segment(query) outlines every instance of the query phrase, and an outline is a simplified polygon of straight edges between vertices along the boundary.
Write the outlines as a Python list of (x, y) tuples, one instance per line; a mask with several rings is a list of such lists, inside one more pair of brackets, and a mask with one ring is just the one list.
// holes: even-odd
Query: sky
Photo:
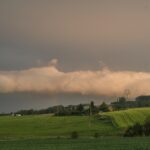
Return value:
[(0, 112), (15, 111), (20, 109), (35, 108), (35, 109), (44, 108), (54, 105), (62, 104), (66, 105), (69, 104), (86, 103), (92, 100), (99, 104), (103, 101), (108, 101), (113, 100), (118, 96), (123, 96), (126, 90), (129, 89), (131, 98), (142, 94), (149, 95), (150, 91), (148, 88), (150, 84), (150, 21), (150, 0), (73, 0), (0, 0)]

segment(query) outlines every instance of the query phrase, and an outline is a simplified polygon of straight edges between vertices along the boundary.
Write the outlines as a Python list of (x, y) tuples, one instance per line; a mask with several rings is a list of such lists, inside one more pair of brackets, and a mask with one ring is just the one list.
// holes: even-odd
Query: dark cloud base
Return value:
[[(93, 101), (98, 104), (99, 104), (104, 101), (110, 102), (108, 101), (112, 100), (112, 98), (97, 96), (85, 96), (78, 94), (67, 94), (52, 95), (44, 94), (26, 93), (12, 93), (8, 94), (0, 94), (0, 113), (7, 112), (12, 112), (23, 109), (39, 109), (46, 108), (51, 106), (60, 105), (64, 105), (64, 106), (68, 105), (84, 103), (90, 103), (88, 102)], [(115, 99), (114, 97), (113, 99)]]

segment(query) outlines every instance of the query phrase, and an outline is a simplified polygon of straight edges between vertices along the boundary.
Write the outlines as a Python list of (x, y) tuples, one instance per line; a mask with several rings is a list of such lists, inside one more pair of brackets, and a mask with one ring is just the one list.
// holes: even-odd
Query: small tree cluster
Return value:
[(99, 106), (99, 110), (103, 112), (108, 112), (109, 110), (109, 106), (104, 102)]
[(144, 130), (145, 136), (150, 136), (150, 118), (146, 120), (144, 126)]
[(140, 136), (144, 135), (143, 134), (143, 128), (141, 124), (137, 123), (136, 124), (128, 128), (125, 132), (124, 136), (127, 137)]
[(150, 118), (148, 118), (148, 120), (147, 118), (144, 124), (145, 125), (142, 125), (138, 123), (137, 123), (131, 127), (130, 127), (125, 131), (124, 136), (128, 137), (139, 136), (150, 136)]

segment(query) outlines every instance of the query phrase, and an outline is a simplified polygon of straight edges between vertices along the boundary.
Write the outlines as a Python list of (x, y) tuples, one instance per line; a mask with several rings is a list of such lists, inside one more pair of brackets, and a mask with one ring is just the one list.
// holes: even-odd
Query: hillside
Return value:
[(91, 118), (91, 119), (87, 116), (73, 116), (59, 117), (48, 115), (36, 115), (34, 116), (28, 116), (14, 117), (10, 116), (4, 117), (0, 117), (0, 138), (10, 137), (11, 138), (25, 138), (46, 137), (53, 137), (62, 136), (69, 137), (71, 133), (71, 132), (76, 131), (78, 132), (80, 136), (92, 136), (97, 132), (101, 135), (112, 135), (117, 134), (118, 130), (113, 126), (110, 120), (98, 120), (95, 118)]
[(78, 116), (72, 116), (58, 117), (49, 115), (45, 115), (23, 116), (18, 117), (20, 116), (13, 117), (15, 116), (10, 116), (0, 117), (0, 139), (11, 138), (36, 138), (41, 137), (39, 138), (56, 137), (60, 136), (65, 137), (69, 137), (71, 133), (71, 132), (76, 131), (78, 132), (79, 136), (93, 136), (95, 132), (96, 133), (99, 133), (100, 136), (112, 136), (119, 135), (123, 132), (125, 127), (132, 125), (137, 122), (143, 123), (146, 117), (150, 115), (150, 108), (139, 108), (137, 109), (132, 109), (121, 111), (103, 113), (98, 117)]
[(150, 117), (150, 108), (133, 108), (135, 109), (131, 109), (119, 111), (104, 113), (103, 115), (107, 116), (111, 119), (109, 120), (112, 120), (113, 125), (120, 128), (125, 128), (129, 126), (131, 126), (136, 123), (138, 122), (139, 123), (143, 124), (146, 118), (149, 117)]

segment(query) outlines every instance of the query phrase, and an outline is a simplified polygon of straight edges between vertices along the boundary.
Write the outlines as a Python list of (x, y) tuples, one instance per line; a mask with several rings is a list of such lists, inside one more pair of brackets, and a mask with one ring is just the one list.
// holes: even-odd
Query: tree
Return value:
[(125, 104), (126, 102), (126, 98), (124, 97), (119, 97), (119, 103), (121, 104)]
[(94, 109), (95, 105), (94, 107), (94, 102), (92, 100), (90, 104), (91, 109)]
[(143, 126), (141, 124), (137, 123), (136, 124), (128, 128), (125, 132), (124, 136), (129, 137), (138, 136), (142, 136), (143, 134)]
[(138, 107), (146, 107), (150, 106), (150, 96), (140, 96), (136, 98), (136, 102)]
[(127, 106), (127, 102), (125, 97), (119, 97), (118, 101), (116, 102), (111, 103), (112, 106), (114, 110), (116, 110), (125, 109)]
[(103, 112), (108, 112), (109, 110), (109, 106), (104, 102), (99, 106), (99, 110)]
[(77, 111), (82, 112), (84, 109), (83, 105), (81, 104), (80, 103), (77, 107)]
[(89, 108), (90, 114), (90, 116), (94, 114), (97, 114), (98, 112), (98, 110), (96, 106), (95, 106), (93, 101), (92, 100), (89, 107), (91, 108)]
[(150, 136), (150, 118), (147, 118), (144, 124), (144, 132), (145, 136)]

